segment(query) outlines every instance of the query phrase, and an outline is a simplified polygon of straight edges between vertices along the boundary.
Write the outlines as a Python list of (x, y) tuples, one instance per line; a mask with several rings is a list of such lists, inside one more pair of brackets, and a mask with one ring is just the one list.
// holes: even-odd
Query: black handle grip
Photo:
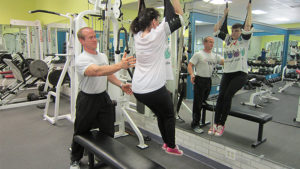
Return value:
[(30, 11), (28, 12), (33, 14), (34, 13), (39, 13), (39, 12), (43, 13), (47, 13), (57, 15), (61, 16), (60, 15), (62, 14), (55, 12), (44, 10), (32, 10), (34, 11)]
[(138, 13), (139, 16), (140, 12), (146, 8), (144, 0), (140, 0), (139, 8)]
[(130, 51), (128, 47), (128, 35), (127, 30), (123, 27), (121, 27), (118, 32), (118, 35), (117, 48), (115, 52), (116, 54), (120, 54), (120, 47), (119, 49), (120, 41), (120, 35), (121, 31), (124, 31), (125, 41), (125, 46), (126, 44), (125, 48), (126, 46), (125, 51), (126, 53), (130, 53)]

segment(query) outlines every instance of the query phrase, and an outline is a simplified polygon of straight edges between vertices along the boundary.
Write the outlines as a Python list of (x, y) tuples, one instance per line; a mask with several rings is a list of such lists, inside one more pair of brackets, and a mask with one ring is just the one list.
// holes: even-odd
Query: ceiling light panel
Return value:
[(261, 15), (261, 14), (265, 14), (268, 13), (262, 10), (252, 10), (252, 14)]

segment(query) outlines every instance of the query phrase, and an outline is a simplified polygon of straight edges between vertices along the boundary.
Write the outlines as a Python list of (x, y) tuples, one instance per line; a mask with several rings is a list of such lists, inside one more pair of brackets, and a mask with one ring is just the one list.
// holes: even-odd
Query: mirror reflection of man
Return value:
[[(204, 46), (204, 49), (194, 54), (190, 60), (188, 66), (188, 71), (190, 75), (191, 79), (191, 83), (194, 85), (194, 89), (193, 112), (193, 119), (191, 125), (192, 129), (197, 133), (202, 133), (203, 131), (200, 127), (200, 120), (201, 116), (200, 112), (202, 107), (202, 103), (208, 98), (211, 88), (212, 81), (211, 78), (214, 69), (217, 63), (218, 64), (222, 64), (223, 66), (224, 60), (221, 56), (214, 53), (212, 51), (214, 44), (214, 38), (209, 36), (204, 38), (203, 42)], [(196, 70), (194, 73), (193, 68), (194, 66)]]

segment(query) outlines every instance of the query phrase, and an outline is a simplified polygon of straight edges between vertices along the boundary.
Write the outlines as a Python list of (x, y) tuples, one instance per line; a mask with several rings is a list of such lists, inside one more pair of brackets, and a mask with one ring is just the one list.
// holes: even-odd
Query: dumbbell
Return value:
[(30, 101), (34, 101), (39, 99), (39, 95), (38, 97), (37, 95), (33, 93), (29, 93), (27, 96), (27, 100)]

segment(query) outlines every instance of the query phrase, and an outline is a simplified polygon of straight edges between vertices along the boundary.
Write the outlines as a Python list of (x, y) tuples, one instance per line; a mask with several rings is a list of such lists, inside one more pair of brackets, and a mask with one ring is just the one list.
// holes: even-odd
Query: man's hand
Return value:
[(191, 75), (191, 82), (194, 86), (195, 82), (195, 76), (193, 75)]
[(122, 69), (126, 69), (131, 68), (136, 66), (134, 65), (136, 62), (136, 58), (132, 57), (134, 56), (126, 57), (127, 55), (127, 53), (125, 52), (122, 58), (121, 63), (121, 67)]
[(123, 84), (121, 90), (122, 88), (122, 91), (129, 95), (132, 95), (133, 93), (131, 88), (131, 84)]

